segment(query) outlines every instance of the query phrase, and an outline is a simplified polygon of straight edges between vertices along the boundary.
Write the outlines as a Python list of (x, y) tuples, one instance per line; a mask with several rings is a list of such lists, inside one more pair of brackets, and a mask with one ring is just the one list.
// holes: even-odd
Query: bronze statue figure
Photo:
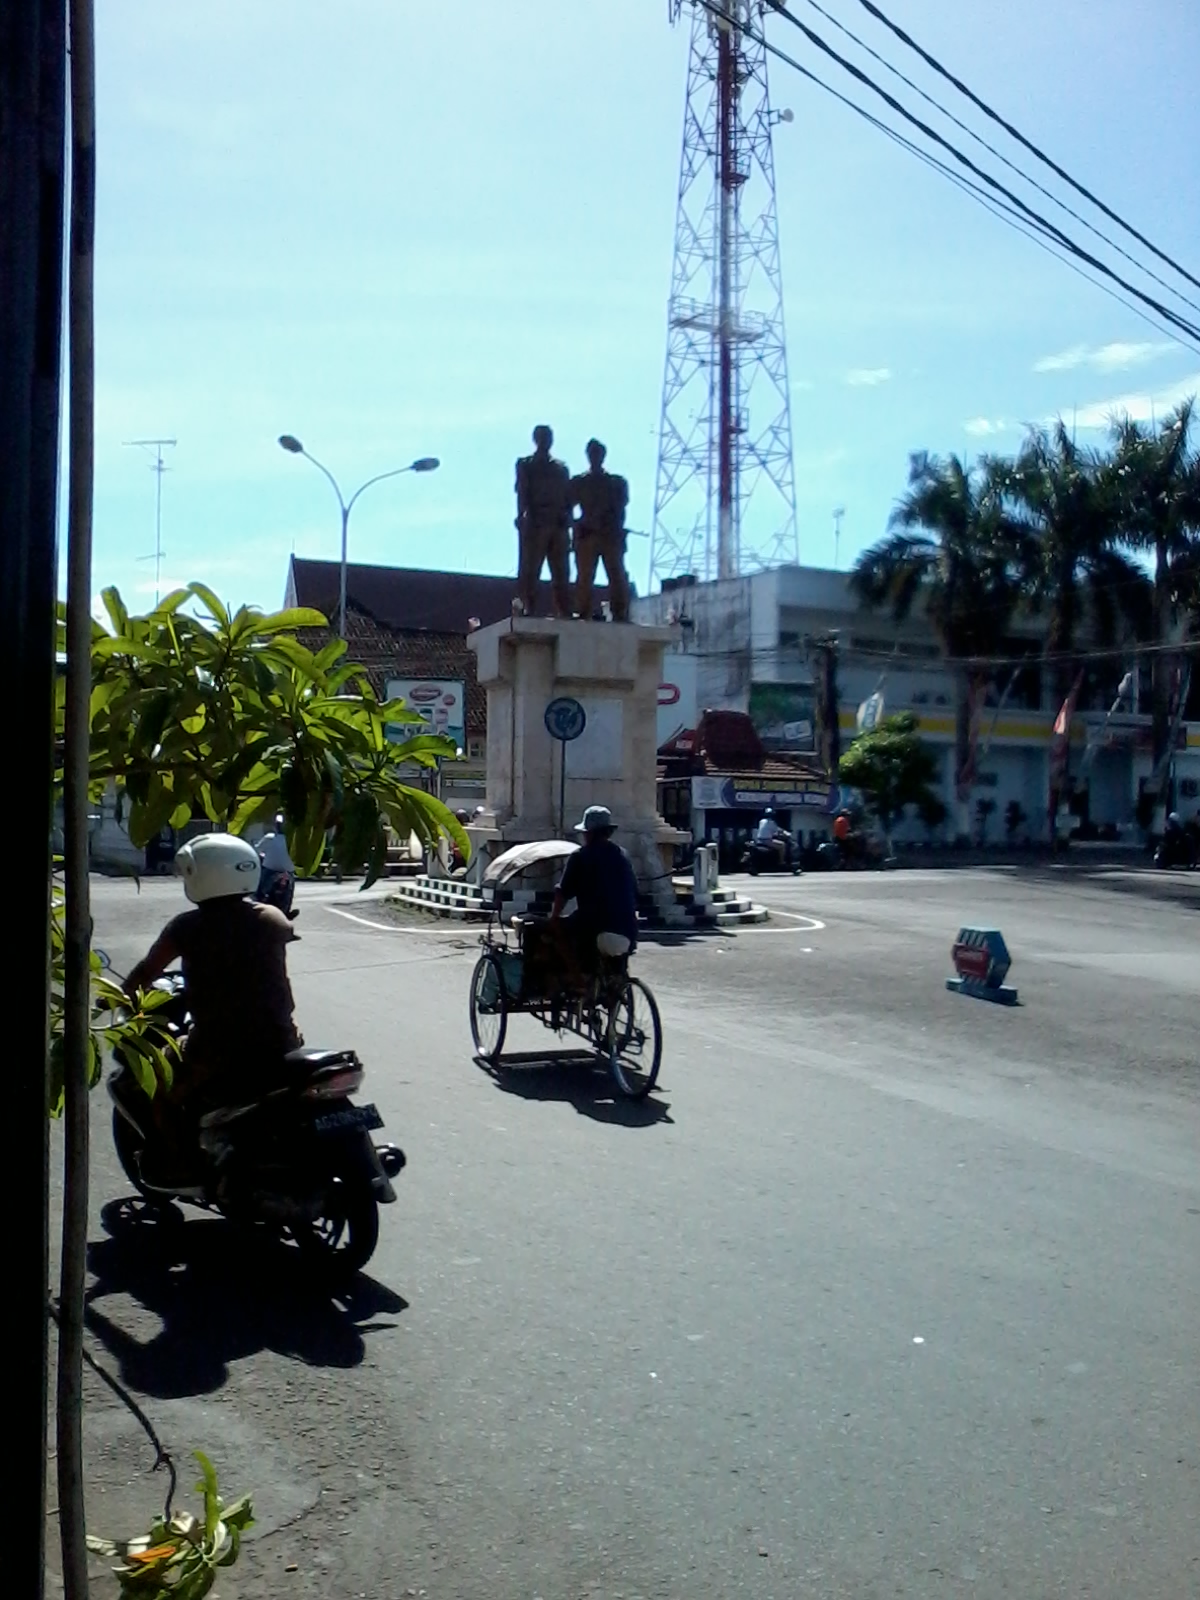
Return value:
[(609, 593), (612, 619), (619, 622), (628, 621), (630, 596), (625, 560), (626, 539), (625, 516), (628, 503), (628, 485), (624, 478), (604, 470), (606, 447), (593, 438), (586, 447), (590, 470), (570, 479), (569, 494), (571, 509), (578, 507), (580, 513), (575, 525), (574, 544), (577, 570), (576, 611), (583, 620), (591, 620), (593, 616), (593, 589), (598, 560), (603, 560)]
[(538, 585), (544, 563), (549, 562), (555, 615), (568, 618), (571, 614), (569, 575), (569, 532), (571, 520), (570, 475), (566, 466), (550, 455), (553, 437), (551, 428), (542, 424), (533, 430), (534, 452), (516, 462), (517, 529), (519, 536), (518, 596), (524, 615), (535, 615)]

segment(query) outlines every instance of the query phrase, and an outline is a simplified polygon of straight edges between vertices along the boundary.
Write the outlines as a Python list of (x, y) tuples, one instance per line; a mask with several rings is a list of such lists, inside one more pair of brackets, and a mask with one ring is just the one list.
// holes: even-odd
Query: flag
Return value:
[(1080, 671), (1060, 709), (1053, 726), (1050, 755), (1049, 785), (1052, 795), (1057, 795), (1062, 788), (1066, 774), (1069, 750), (1070, 730), (1084, 674)]
[(874, 731), (884, 716), (884, 700), (881, 693), (876, 692), (859, 705), (856, 718), (857, 730), (860, 734)]

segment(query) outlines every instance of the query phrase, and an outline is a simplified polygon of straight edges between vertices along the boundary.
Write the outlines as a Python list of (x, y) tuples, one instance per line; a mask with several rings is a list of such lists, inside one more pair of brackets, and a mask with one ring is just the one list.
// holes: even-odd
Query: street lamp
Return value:
[(427, 473), (437, 470), (440, 464), (438, 458), (428, 457), (418, 458), (408, 465), (379, 474), (363, 482), (347, 500), (332, 473), (305, 449), (301, 441), (293, 435), (285, 434), (279, 437), (278, 443), (286, 452), (302, 456), (313, 464), (330, 482), (337, 498), (341, 514), (341, 544), (338, 621), (340, 637), (345, 640), (346, 633), (348, 523), (353, 506), (366, 489), (383, 480), (407, 473)]

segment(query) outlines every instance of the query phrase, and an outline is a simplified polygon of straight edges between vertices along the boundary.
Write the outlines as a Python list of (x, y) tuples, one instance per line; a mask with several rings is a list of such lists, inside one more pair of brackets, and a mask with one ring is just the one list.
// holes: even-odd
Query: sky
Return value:
[[(651, 526), (687, 57), (686, 28), (669, 26), (664, 0), (478, 0), (419, 7), (413, 1), (209, 0), (203, 7), (117, 0), (99, 9), (95, 584), (117, 583), (134, 611), (155, 599), (153, 456), (126, 441), (170, 437), (162, 505), (162, 589), (200, 578), (233, 603), (280, 604), (290, 554), (336, 559), (341, 525), (332, 489), (310, 464), (279, 449), (278, 434), (296, 434), (351, 492), (362, 480), (427, 454), (441, 470), (375, 485), (353, 510), (351, 560), (503, 573), (516, 570), (512, 467), (538, 421), (554, 426), (557, 451), (580, 471), (585, 440), (597, 433), (631, 486), (630, 527)], [(801, 562), (834, 565), (833, 508), (844, 506), (840, 565), (882, 535), (914, 449), (970, 454), (1016, 449), (1024, 427), (1060, 413), (1097, 444), (1114, 409), (1149, 418), (1200, 387), (1200, 358), (1079, 277), (780, 63), (771, 63), (772, 101), (795, 117), (777, 128), (775, 146)], [(1200, 14), (1192, 0), (885, 0), (888, 13), (1105, 201), (1200, 277), (1200, 101), (1194, 93)], [(939, 96), (951, 95), (853, 0), (822, 0), (826, 8)], [(853, 87), (776, 17), (768, 36), (824, 75)], [(629, 568), (645, 587), (649, 540), (632, 538)], [(804, 0), (794, 10), (834, 37)]]

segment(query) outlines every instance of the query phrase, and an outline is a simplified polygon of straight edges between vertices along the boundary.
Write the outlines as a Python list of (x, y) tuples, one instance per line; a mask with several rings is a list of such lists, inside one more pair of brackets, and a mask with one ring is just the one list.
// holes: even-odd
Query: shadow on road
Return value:
[(1160, 869), (1142, 864), (1099, 864), (1068, 862), (1057, 865), (1047, 864), (1041, 867), (1024, 867), (1015, 874), (1016, 881), (1052, 886), (1066, 878), (1074, 883), (1111, 893), (1176, 905), (1184, 909), (1200, 911), (1200, 873)]
[[(178, 1211), (165, 1216), (140, 1200), (126, 1199), (107, 1204), (101, 1215), (108, 1238), (89, 1244), (88, 1265), (94, 1280), (87, 1291), (86, 1325), (119, 1363), (122, 1380), (139, 1393), (166, 1400), (215, 1392), (227, 1381), (230, 1364), (267, 1349), (314, 1367), (351, 1368), (363, 1361), (366, 1334), (396, 1326), (388, 1319), (408, 1309), (405, 1299), (363, 1273), (335, 1300), (314, 1290), (293, 1253), (219, 1219), (186, 1221)], [(114, 1296), (128, 1296), (142, 1307), (111, 1315), (97, 1303)]]
[(526, 1099), (569, 1104), (580, 1114), (605, 1123), (639, 1129), (672, 1122), (669, 1104), (651, 1095), (641, 1100), (631, 1100), (619, 1094), (607, 1069), (598, 1064), (594, 1051), (567, 1050), (556, 1052), (534, 1051), (506, 1053), (497, 1068), (476, 1056), (476, 1063), (502, 1091)]

